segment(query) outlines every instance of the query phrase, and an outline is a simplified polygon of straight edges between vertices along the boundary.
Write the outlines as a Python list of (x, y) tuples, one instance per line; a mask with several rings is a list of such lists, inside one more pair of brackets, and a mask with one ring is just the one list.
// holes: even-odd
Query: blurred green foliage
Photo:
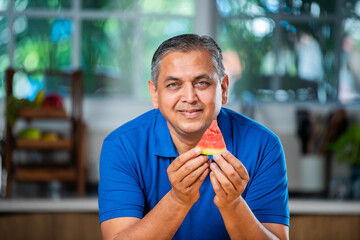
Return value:
[[(84, 70), (85, 94), (94, 95), (119, 94), (125, 96), (134, 96), (134, 78), (138, 78), (137, 71), (140, 67), (142, 73), (141, 80), (145, 83), (150, 77), (150, 64), (152, 55), (158, 45), (165, 39), (174, 35), (194, 31), (193, 21), (196, 13), (195, 0), (172, 1), (164, 0), (81, 0), (81, 10), (116, 12), (124, 18), (81, 18), (81, 66)], [(287, 47), (293, 52), (295, 48), (294, 44), (298, 39), (301, 32), (308, 33), (319, 42), (324, 59), (324, 82), (322, 86), (330, 100), (336, 98), (337, 91), (336, 60), (335, 51), (337, 47), (335, 34), (338, 34), (335, 24), (324, 22), (317, 22), (316, 17), (305, 23), (287, 23), (296, 30), (296, 34), (274, 19), (283, 16), (309, 15), (313, 6), (318, 7), (320, 16), (336, 13), (335, 1), (317, 0), (301, 1), (286, 0), (276, 1), (252, 0), (216, 0), (219, 15), (217, 40), (224, 51), (233, 49), (238, 54), (242, 65), (241, 81), (236, 81), (235, 92), (239, 97), (246, 90), (255, 93), (257, 89), (271, 89), (275, 86), (295, 91), (301, 84), (295, 67), (277, 79), (272, 76), (264, 76), (261, 72), (264, 56), (271, 51), (281, 51), (280, 47)], [(67, 10), (73, 8), (74, 0), (14, 0), (14, 7), (19, 13), (14, 20), (15, 46), (14, 67), (29, 70), (58, 69), (67, 71), (72, 69), (73, 45), (73, 32), (79, 30), (73, 23), (71, 18), (34, 18), (21, 15), (21, 11), (34, 9)], [(0, 72), (9, 67), (8, 48), (8, 41), (2, 41), (1, 37), (7, 35), (1, 33), (7, 30), (6, 16), (0, 19)], [(257, 16), (267, 19), (272, 28), (265, 36), (257, 36), (250, 28)], [(350, 16), (356, 15), (357, 0), (344, 0), (344, 13)], [(0, 98), (4, 93), (3, 81), (0, 81)], [(146, 83), (141, 91), (143, 96), (147, 95)], [(132, 17), (140, 12), (141, 20)], [(280, 31), (280, 39), (276, 39), (276, 31)], [(156, 14), (164, 14), (167, 16), (158, 18)], [(354, 45), (359, 45), (360, 41), (354, 41)], [(278, 67), (276, 62), (272, 68)], [(281, 44), (275, 43), (281, 40)], [(140, 52), (141, 58), (137, 57)]]
[[(325, 0), (302, 1), (298, 2), (286, 0), (287, 1), (239, 0), (220, 0), (218, 3), (218, 8), (221, 19), (218, 28), (220, 32), (218, 35), (220, 45), (226, 50), (235, 51), (239, 57), (242, 65), (242, 71), (241, 76), (235, 84), (234, 89), (236, 95), (241, 96), (244, 91), (251, 91), (255, 96), (258, 89), (267, 89), (276, 90), (279, 88), (295, 92), (299, 87), (307, 88), (311, 86), (306, 84), (297, 74), (296, 69), (292, 68), (286, 72), (278, 75), (276, 80), (275, 74), (276, 68), (280, 66), (281, 51), (285, 50), (290, 52), (296, 56), (296, 46), (303, 33), (310, 35), (319, 43), (322, 55), (326, 61), (323, 61), (324, 78), (325, 82), (321, 83), (321, 88), (325, 89), (326, 93), (330, 99), (334, 99), (336, 96), (337, 85), (335, 67), (336, 62), (335, 55), (336, 48), (335, 43), (336, 39), (334, 34), (336, 34), (334, 24), (325, 23), (314, 20), (303, 22), (290, 22), (281, 20), (282, 16), (290, 15), (297, 16), (306, 15), (310, 16), (311, 12), (311, 4), (316, 3), (319, 9), (319, 15), (333, 14), (335, 11), (335, 4), (330, 4)], [(271, 67), (274, 69), (273, 76), (266, 76), (261, 72), (264, 56), (271, 52), (278, 57)], [(273, 26), (268, 32), (262, 36), (257, 36), (251, 27), (257, 19), (264, 19), (269, 26)], [(276, 35), (276, 31), (280, 31), (280, 34)]]
[(337, 160), (340, 162), (345, 162), (352, 166), (356, 166), (360, 167), (360, 125), (358, 124), (352, 124), (336, 141), (329, 144), (328, 148), (336, 153)]

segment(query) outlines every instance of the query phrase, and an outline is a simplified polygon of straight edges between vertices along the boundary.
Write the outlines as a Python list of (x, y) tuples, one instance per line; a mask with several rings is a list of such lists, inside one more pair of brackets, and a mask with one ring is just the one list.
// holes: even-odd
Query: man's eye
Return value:
[(210, 85), (210, 83), (206, 81), (200, 81), (196, 83), (196, 85), (200, 86), (204, 86), (202, 87)]
[(175, 88), (179, 86), (179, 84), (177, 83), (171, 83), (166, 86), (168, 88)]

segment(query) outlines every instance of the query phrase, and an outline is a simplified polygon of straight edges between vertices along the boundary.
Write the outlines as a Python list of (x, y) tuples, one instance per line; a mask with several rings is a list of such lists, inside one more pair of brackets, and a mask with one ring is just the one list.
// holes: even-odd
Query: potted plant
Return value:
[(336, 155), (338, 162), (345, 162), (349, 164), (351, 172), (350, 181), (353, 188), (353, 197), (358, 198), (360, 193), (359, 194), (359, 189), (355, 189), (357, 184), (358, 186), (360, 182), (360, 124), (353, 124), (335, 141), (328, 144), (328, 149), (333, 151)]
[(360, 125), (358, 124), (352, 124), (335, 142), (329, 143), (329, 149), (335, 152), (337, 156), (337, 160), (340, 162), (346, 162), (352, 167), (356, 167), (360, 168)]

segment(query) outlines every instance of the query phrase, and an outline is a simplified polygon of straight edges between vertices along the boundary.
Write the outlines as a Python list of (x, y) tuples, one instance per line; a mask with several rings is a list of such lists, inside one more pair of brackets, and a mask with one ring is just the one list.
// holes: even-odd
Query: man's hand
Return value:
[(216, 154), (213, 157), (216, 163), (211, 163), (211, 171), (210, 176), (211, 182), (215, 192), (214, 203), (219, 208), (235, 208), (237, 204), (241, 201), (241, 195), (245, 189), (247, 184), (249, 180), (249, 176), (247, 171), (243, 164), (227, 150), (222, 151), (222, 155)]
[(182, 154), (173, 161), (168, 168), (167, 172), (170, 182), (172, 186), (170, 193), (174, 199), (185, 205), (192, 205), (199, 199), (200, 195), (199, 190), (201, 185), (210, 171), (209, 166), (210, 166), (210, 162), (207, 156), (200, 155), (201, 150), (198, 148), (194, 148)]
[(115, 218), (105, 221), (101, 224), (103, 239), (171, 239), (179, 228), (192, 206), (200, 197), (199, 189), (201, 185), (210, 171), (210, 162), (207, 156), (200, 155), (201, 150), (197, 147), (182, 154), (171, 163), (167, 170), (169, 179), (172, 185), (172, 189), (158, 202), (154, 208), (141, 219), (133, 217), (121, 217)]

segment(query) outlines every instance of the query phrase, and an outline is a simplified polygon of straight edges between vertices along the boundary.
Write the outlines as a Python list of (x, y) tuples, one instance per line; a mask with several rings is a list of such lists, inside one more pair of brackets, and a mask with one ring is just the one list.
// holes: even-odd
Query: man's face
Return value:
[(211, 56), (207, 51), (195, 51), (185, 52), (175, 51), (167, 54), (162, 58), (157, 85), (157, 90), (154, 86), (153, 82), (149, 80), (149, 90), (151, 94), (154, 108), (159, 108), (164, 117), (167, 119), (171, 134), (177, 134), (178, 136), (201, 135), (217, 116), (220, 110), (221, 106), (227, 102), (228, 80), (226, 75), (221, 84), (221, 82), (212, 63)]

